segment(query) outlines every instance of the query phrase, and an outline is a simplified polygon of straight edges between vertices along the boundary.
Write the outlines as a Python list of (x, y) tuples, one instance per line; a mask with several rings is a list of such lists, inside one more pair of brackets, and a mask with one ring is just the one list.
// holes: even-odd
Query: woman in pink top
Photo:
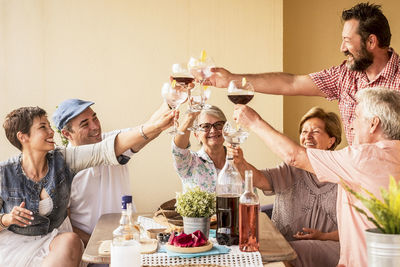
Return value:
[[(317, 178), (322, 182), (328, 181), (340, 184), (340, 179), (344, 180), (349, 186), (358, 191), (361, 187), (365, 188), (375, 195), (380, 197), (380, 187), (388, 187), (390, 174), (399, 180), (400, 174), (400, 94), (392, 90), (381, 88), (370, 88), (359, 91), (356, 95), (357, 105), (354, 120), (351, 127), (354, 133), (353, 145), (338, 151), (334, 151), (304, 148), (273, 128), (252, 109), (243, 105), (235, 105), (234, 119), (239, 123), (255, 132), (265, 143), (270, 149), (290, 165), (316, 174)], [(340, 241), (340, 255), (339, 266), (368, 266), (364, 231), (369, 228), (374, 228), (374, 225), (352, 207), (351, 204), (363, 208), (363, 204), (340, 186), (338, 187), (337, 210), (338, 226)]]

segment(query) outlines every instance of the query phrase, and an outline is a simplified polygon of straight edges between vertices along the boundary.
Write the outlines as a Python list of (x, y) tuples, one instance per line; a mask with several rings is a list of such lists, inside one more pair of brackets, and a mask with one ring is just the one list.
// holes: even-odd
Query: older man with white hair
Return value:
[[(268, 147), (288, 164), (316, 174), (318, 179), (322, 182), (331, 182), (340, 184), (342, 178), (352, 189), (359, 190), (361, 186), (379, 197), (381, 187), (387, 188), (389, 183), (389, 175), (393, 175), (397, 181), (400, 177), (400, 94), (392, 90), (381, 88), (370, 88), (359, 91), (356, 96), (357, 102), (354, 120), (351, 127), (354, 134), (354, 144), (338, 151), (307, 149), (299, 145), (281, 133), (277, 131), (265, 121), (252, 109), (244, 105), (235, 105), (234, 119), (239, 123), (255, 132), (265, 142)], [(367, 266), (366, 243), (364, 235), (364, 230), (376, 227), (351, 206), (363, 207), (363, 204), (339, 185), (337, 203), (337, 213), (340, 242), (340, 255), (339, 266)]]

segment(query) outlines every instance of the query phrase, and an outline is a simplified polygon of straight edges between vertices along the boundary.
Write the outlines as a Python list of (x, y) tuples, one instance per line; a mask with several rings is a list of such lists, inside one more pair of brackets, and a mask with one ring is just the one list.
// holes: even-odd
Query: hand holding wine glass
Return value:
[(189, 59), (188, 66), (189, 71), (200, 85), (203, 90), (201, 92), (201, 96), (203, 104), (202, 105), (202, 109), (210, 108), (210, 105), (206, 104), (205, 103), (210, 96), (211, 92), (208, 87), (209, 86), (204, 86), (204, 81), (212, 75), (211, 68), (215, 67), (214, 61), (209, 57), (207, 56), (206, 51), (202, 50), (200, 58), (192, 57)]
[(178, 126), (179, 126), (178, 122), (177, 111), (180, 105), (186, 101), (188, 96), (187, 89), (177, 84), (175, 80), (173, 80), (172, 83), (165, 83), (163, 84), (161, 92), (162, 96), (166, 102), (171, 108), (175, 110), (174, 122), (174, 126), (173, 130), (168, 133), (172, 135), (179, 134), (185, 134), (182, 132), (178, 131)]
[[(229, 100), (233, 102), (235, 104), (240, 104), (245, 105), (251, 101), (254, 96), (254, 89), (251, 83), (247, 82), (245, 78), (244, 78), (240, 81), (241, 80), (236, 80), (230, 81), (229, 85), (228, 86), (228, 96)], [(243, 130), (239, 125), (239, 127), (238, 131), (243, 131)]]

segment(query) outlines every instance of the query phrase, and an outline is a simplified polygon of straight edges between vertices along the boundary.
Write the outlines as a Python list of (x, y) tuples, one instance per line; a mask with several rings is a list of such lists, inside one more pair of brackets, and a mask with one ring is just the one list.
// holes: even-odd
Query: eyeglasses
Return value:
[(211, 130), (212, 126), (215, 130), (220, 131), (223, 129), (225, 122), (226, 121), (218, 121), (212, 124), (208, 123), (206, 123), (201, 124), (198, 126), (198, 130), (206, 132), (209, 132)]

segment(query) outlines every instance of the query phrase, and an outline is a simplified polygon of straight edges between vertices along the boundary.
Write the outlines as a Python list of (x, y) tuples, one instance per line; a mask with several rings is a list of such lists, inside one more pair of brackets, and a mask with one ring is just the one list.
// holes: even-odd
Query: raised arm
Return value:
[(269, 149), (273, 151), (278, 156), (287, 164), (314, 173), (314, 171), (311, 165), (305, 148), (299, 145), (295, 142), (275, 129), (260, 117), (258, 113), (248, 106), (242, 105), (235, 105), (234, 120), (243, 126), (253, 131), (262, 139)]
[(162, 104), (164, 105), (158, 109), (146, 123), (141, 126), (137, 127), (130, 131), (125, 132), (118, 134), (115, 140), (115, 155), (118, 156), (130, 148), (136, 152), (142, 148), (148, 143), (159, 135), (163, 131), (171, 126), (173, 122), (174, 112), (168, 108), (166, 104)]
[(183, 132), (185, 134), (181, 135), (176, 135), (174, 138), (174, 142), (176, 146), (180, 148), (185, 149), (187, 148), (189, 144), (190, 134), (190, 130), (187, 129), (191, 127), (192, 127), (195, 120), (199, 114), (201, 112), (190, 112), (192, 113), (188, 113), (186, 117), (184, 122), (180, 124), (179, 131)]
[(243, 180), (244, 180), (245, 174), (245, 170), (252, 170), (253, 174), (253, 185), (261, 190), (265, 191), (269, 191), (273, 189), (272, 188), (268, 180), (261, 171), (256, 168), (251, 164), (247, 162), (244, 158), (242, 149), (239, 147), (232, 147), (229, 143), (227, 146), (228, 154), (229, 152), (232, 156), (233, 154), (234, 163), (236, 167), (240, 173)]
[(234, 74), (223, 68), (212, 68), (213, 75), (207, 80), (207, 83), (216, 87), (227, 88), (230, 81), (233, 80), (240, 80), (244, 77), (253, 85), (256, 92), (268, 94), (286, 95), (317, 96), (326, 97), (326, 95), (319, 89), (308, 75), (297, 75), (280, 72), (253, 74)]

